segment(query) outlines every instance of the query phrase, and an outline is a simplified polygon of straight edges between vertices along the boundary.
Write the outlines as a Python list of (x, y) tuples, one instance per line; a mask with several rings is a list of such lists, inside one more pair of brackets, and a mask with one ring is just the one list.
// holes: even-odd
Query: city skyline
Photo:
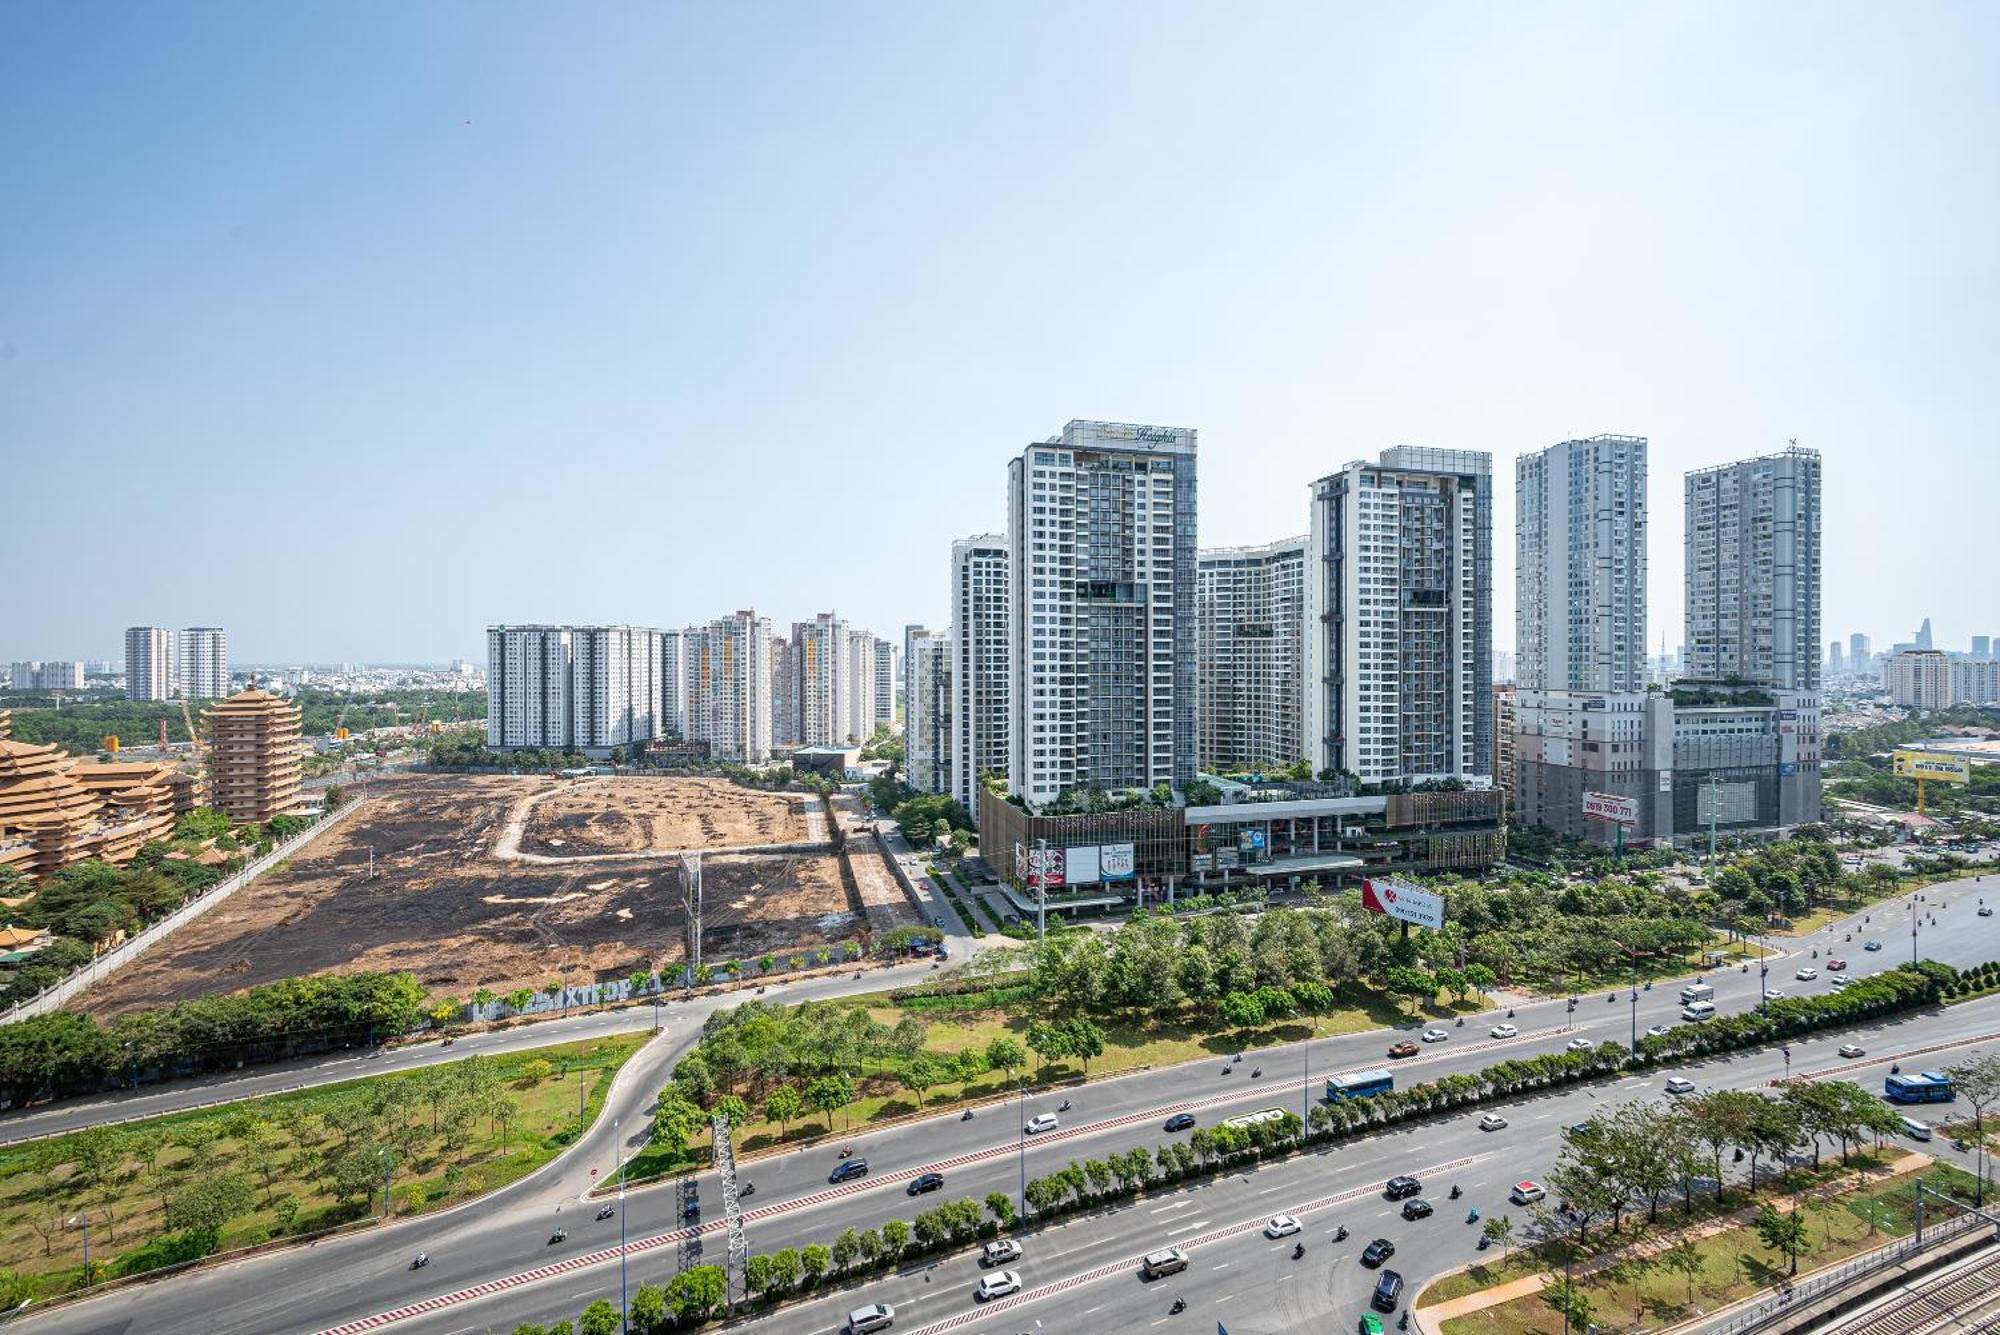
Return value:
[[(473, 29), (419, 9), (330, 15), (271, 8), (97, 12), (17, 5), (0, 16), (0, 103), (19, 204), (0, 224), (0, 407), (42, 487), (75, 503), (20, 508), (0, 530), (0, 563), (21, 570), (62, 549), (72, 580), (7, 580), (0, 605), (10, 657), (114, 657), (123, 625), (227, 625), (237, 662), (477, 659), (482, 627), (503, 617), (677, 626), (753, 602), (784, 624), (830, 605), (875, 628), (946, 620), (929, 553), (1003, 522), (990, 463), (1067, 418), (1188, 423), (1205, 439), (1202, 546), (1259, 545), (1303, 530), (1313, 479), (1399, 444), (1491, 451), (1497, 466), (1556, 441), (1616, 430), (1647, 436), (1656, 479), (1802, 444), (1826, 461), (1828, 636), (1865, 626), (1884, 644), (1918, 580), (1944, 641), (1993, 629), (1976, 580), (1889, 540), (1898, 523), (1969, 533), (2000, 475), (2000, 394), (1981, 358), (2000, 338), (1996, 277), (2000, 174), (1965, 170), (2000, 102), (1983, 69), (2000, 13), (1965, 7), (1914, 25), (1879, 7), (1778, 5), (1632, 13), (1274, 7), (1249, 17), (1187, 7), (796, 13), (784, 44), (753, 11), (642, 11), (582, 32), (560, 15), (510, 10)], [(1654, 631), (1679, 624), (1680, 527), (1654, 522), (1647, 556)], [(238, 522), (201, 530), (215, 560), (150, 560), (161, 527), (222, 502)], [(887, 535), (822, 543), (801, 572), (792, 539), (879, 515), (897, 497)], [(1093, 71), (1066, 99), (1022, 99), (1056, 49)], [(1495, 543), (1496, 648), (1512, 638), (1513, 543)], [(702, 489), (667, 522), (626, 522), (616, 501)], [(982, 209), (1003, 194), (1062, 199), (1061, 210)], [(314, 52), (289, 78), (271, 74), (270, 50)], [(1493, 523), (1512, 535), (1513, 488), (1499, 486)], [(108, 522), (78, 545), (79, 505)]]

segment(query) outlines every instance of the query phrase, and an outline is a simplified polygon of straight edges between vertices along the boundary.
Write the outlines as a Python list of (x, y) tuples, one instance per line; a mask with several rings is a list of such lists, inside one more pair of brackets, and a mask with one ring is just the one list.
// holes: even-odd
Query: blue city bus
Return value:
[(1948, 1102), (1954, 1099), (1954, 1090), (1950, 1076), (1935, 1072), (1925, 1072), (1914, 1075), (1891, 1075), (1885, 1078), (1884, 1095), (1890, 1102), (1900, 1103)]
[(1388, 1069), (1377, 1069), (1332, 1076), (1326, 1080), (1326, 1100), (1335, 1101), (1372, 1096), (1394, 1090), (1394, 1076)]

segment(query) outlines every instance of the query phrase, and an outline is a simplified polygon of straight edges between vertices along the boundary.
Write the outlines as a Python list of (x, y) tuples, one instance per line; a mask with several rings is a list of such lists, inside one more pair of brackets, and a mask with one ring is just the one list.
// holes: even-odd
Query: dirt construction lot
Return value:
[[(284, 870), (274, 870), (177, 933), (75, 1004), (101, 1017), (323, 970), (408, 970), (436, 994), (463, 998), (482, 986), (500, 992), (562, 980), (580, 982), (670, 965), (682, 959), (684, 930), (678, 869), (673, 859), (639, 858), (569, 865), (497, 860), (491, 850), (519, 800), (558, 781), (508, 776), (415, 775), (370, 784), (368, 806), (313, 843)], [(872, 902), (865, 914), (831, 854), (710, 855), (703, 859), (706, 958), (714, 960), (794, 953), (849, 940), (915, 916)], [(761, 820), (782, 821), (763, 794), (698, 779), (591, 779), (635, 825), (689, 819), (688, 812), (706, 810), (724, 834), (757, 829)], [(744, 814), (712, 814), (737, 790), (745, 796)], [(377, 875), (366, 876), (371, 846)], [(683, 785), (700, 785), (692, 799)]]
[(573, 782), (532, 805), (520, 846), (530, 853), (564, 856), (789, 843), (807, 840), (806, 795), (750, 790), (718, 778), (606, 779)]

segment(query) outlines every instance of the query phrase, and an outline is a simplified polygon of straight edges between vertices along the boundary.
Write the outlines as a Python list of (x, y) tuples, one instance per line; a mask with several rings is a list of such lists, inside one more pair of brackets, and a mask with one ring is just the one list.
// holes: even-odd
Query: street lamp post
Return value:
[(1636, 1013), (1639, 994), (1637, 971), (1636, 952), (1628, 952), (1631, 960), (1632, 974), (1630, 997), (1631, 1021), (1631, 1050), (1636, 1057), (1638, 1053), (1637, 1040)]
[(89, 1236), (87, 1211), (78, 1214), (67, 1221), (70, 1226), (80, 1227), (82, 1232), (85, 1286), (90, 1287), (92, 1283), (92, 1267), (90, 1256)]
[(579, 1136), (585, 1128), (586, 1112), (586, 1093), (587, 1087), (586, 1068), (580, 1064), (579, 1069)]
[(1017, 1231), (1025, 1230), (1026, 1221), (1025, 1198), (1025, 1086), (1017, 1073), (1015, 1077), (1019, 1096), (1019, 1112), (1017, 1133), (1019, 1140), (1018, 1158), (1019, 1166), (1019, 1198), (1017, 1210)]
[(1311, 1098), (1310, 1055), (1311, 1031), (1302, 1046), (1302, 1071), (1304, 1078), (1304, 1084), (1302, 1090), (1302, 1119), (1301, 1146), (1307, 1145), (1309, 1139)]
[(1768, 1002), (1767, 987), (1768, 965), (1768, 955), (1766, 949), (1764, 932), (1760, 930), (1758, 941), (1760, 954), (1759, 967), (1760, 991), (1760, 1011), (1767, 1012)]
[(378, 1151), (384, 1162), (385, 1185), (384, 1190), (384, 1219), (387, 1220), (391, 1214), (391, 1196), (393, 1165), (393, 1155), (386, 1146)]
[(621, 1316), (621, 1330), (629, 1330), (628, 1288), (627, 1283), (627, 1236), (625, 1202), (625, 1182), (622, 1175), (622, 1142), (619, 1138), (619, 1122), (614, 1119), (614, 1146), (616, 1158), (618, 1183), (618, 1210), (620, 1226)]

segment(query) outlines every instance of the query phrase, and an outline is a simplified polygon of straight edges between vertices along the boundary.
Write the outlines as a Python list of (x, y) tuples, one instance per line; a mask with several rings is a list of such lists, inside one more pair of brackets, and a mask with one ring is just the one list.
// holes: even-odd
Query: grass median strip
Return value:
[(82, 1222), (88, 1220), (94, 1280), (132, 1275), (283, 1237), (314, 1232), (380, 1213), (386, 1184), (396, 1214), (414, 1214), (472, 1198), (522, 1177), (556, 1157), (598, 1113), (612, 1076), (649, 1036), (628, 1034), (447, 1063), (47, 1138), (0, 1151), (0, 1285), (13, 1284), (22, 1297), (52, 1297), (82, 1285)]
[[(1760, 1202), (1733, 1196), (1724, 1213), (1690, 1225), (1676, 1210), (1653, 1229), (1629, 1227), (1605, 1247), (1566, 1258), (1563, 1244), (1514, 1251), (1503, 1260), (1445, 1277), (1427, 1289), (1419, 1301), (1440, 1311), (1443, 1335), (1539, 1335), (1561, 1320), (1559, 1278), (1566, 1259), (1572, 1261), (1572, 1320), (1579, 1318), (1578, 1297), (1588, 1313), (1580, 1318), (1617, 1331), (1658, 1330), (1721, 1308), (1787, 1279), (1787, 1253), (1768, 1241), (1757, 1219), (1764, 1211), (1801, 1218), (1800, 1276), (1910, 1234), (1914, 1226), (1914, 1180), (1921, 1174), (1927, 1184), (1970, 1200), (1973, 1184), (1970, 1176), (1950, 1166), (1905, 1159), (1884, 1166), (1884, 1160), (1857, 1155), (1852, 1170), (1833, 1166), (1817, 1176), (1802, 1167), (1765, 1185)], [(1465, 1299), (1490, 1291), (1504, 1300), (1467, 1312)], [(1926, 1205), (1927, 1222), (1939, 1221), (1937, 1203)]]

